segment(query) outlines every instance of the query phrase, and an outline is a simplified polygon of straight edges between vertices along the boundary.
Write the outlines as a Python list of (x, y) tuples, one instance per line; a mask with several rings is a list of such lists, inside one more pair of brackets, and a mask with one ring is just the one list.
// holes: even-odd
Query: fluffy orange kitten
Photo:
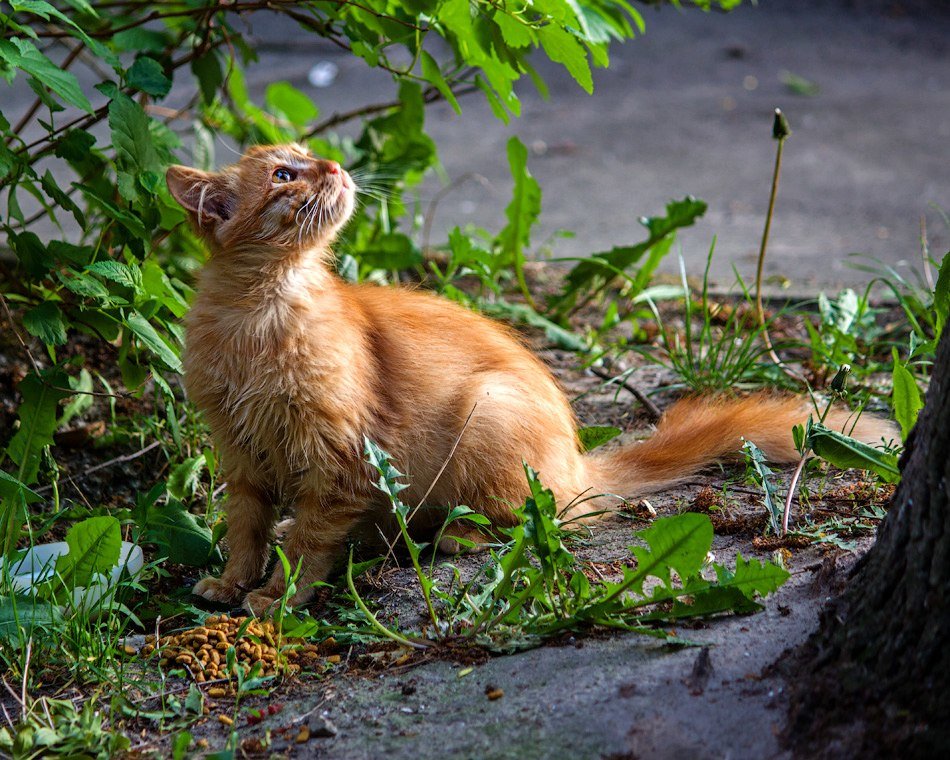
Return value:
[[(285, 590), (281, 567), (256, 591), (268, 559), (274, 522), (281, 506), (293, 506), (297, 515), (282, 544), (287, 557), (304, 568), (293, 604), (313, 598), (312, 583), (325, 579), (349, 534), (390, 524), (390, 506), (381, 499), (362, 454), (364, 435), (389, 452), (411, 485), (404, 494), (405, 503), (416, 504), (431, 486), (426, 502), (437, 507), (466, 504), (502, 527), (515, 521), (510, 505), (521, 503), (528, 492), (522, 462), (532, 465), (564, 506), (584, 492), (632, 497), (667, 486), (751, 439), (775, 462), (798, 459), (789, 430), (808, 415), (802, 400), (762, 395), (733, 401), (684, 400), (667, 411), (650, 440), (606, 453), (582, 454), (571, 407), (549, 371), (506, 327), (434, 295), (397, 288), (347, 284), (335, 274), (330, 244), (354, 209), (355, 184), (337, 162), (317, 158), (298, 145), (251, 148), (238, 163), (215, 174), (175, 165), (167, 171), (167, 185), (212, 253), (201, 276), (196, 301), (187, 318), (185, 382), (189, 396), (204, 413), (223, 459), (229, 497), (227, 501), (229, 558), (222, 577), (201, 579), (193, 592), (211, 601), (243, 603), (260, 614)], [(886, 423), (864, 417), (856, 434), (872, 442), (890, 433)], [(617, 496), (577, 502), (567, 513), (573, 517), (600, 511)], [(434, 530), (445, 513), (422, 509), (412, 526)], [(453, 536), (478, 539), (469, 528), (455, 526)], [(458, 550), (458, 541), (444, 539), (443, 550)]]

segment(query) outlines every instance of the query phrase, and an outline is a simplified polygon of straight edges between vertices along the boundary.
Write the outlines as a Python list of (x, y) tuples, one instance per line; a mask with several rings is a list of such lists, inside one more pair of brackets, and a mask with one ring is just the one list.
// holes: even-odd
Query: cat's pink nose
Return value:
[(341, 168), (339, 163), (335, 161), (329, 161), (327, 165), (327, 172), (331, 174), (338, 174)]

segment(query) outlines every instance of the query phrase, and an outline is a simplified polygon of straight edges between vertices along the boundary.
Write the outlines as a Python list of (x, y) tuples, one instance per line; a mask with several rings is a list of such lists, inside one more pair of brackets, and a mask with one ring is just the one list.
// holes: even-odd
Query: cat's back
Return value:
[(368, 284), (347, 286), (350, 294), (366, 317), (366, 323), (377, 336), (388, 343), (401, 346), (403, 350), (426, 354), (437, 353), (444, 357), (451, 357), (456, 361), (468, 356), (464, 364), (472, 363), (502, 366), (511, 363), (542, 366), (512, 329), (446, 298), (423, 290), (401, 287), (384, 287)]

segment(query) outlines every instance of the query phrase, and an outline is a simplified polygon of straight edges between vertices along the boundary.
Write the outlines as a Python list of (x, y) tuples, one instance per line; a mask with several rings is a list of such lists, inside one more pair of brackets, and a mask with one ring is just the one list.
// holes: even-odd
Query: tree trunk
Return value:
[(901, 459), (902, 479), (888, 514), (879, 531), (877, 542), (854, 570), (846, 592), (824, 613), (818, 630), (790, 661), (791, 704), (786, 743), (798, 753), (812, 756), (854, 756), (857, 751), (871, 756), (946, 757), (950, 751), (950, 330), (943, 331), (925, 404)]

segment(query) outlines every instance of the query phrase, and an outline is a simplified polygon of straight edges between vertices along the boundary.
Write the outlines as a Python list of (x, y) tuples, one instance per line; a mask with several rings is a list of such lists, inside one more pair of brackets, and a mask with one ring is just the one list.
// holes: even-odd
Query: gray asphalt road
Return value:
[[(764, 0), (730, 14), (645, 9), (647, 35), (614, 49), (610, 69), (595, 71), (595, 94), (588, 97), (559, 67), (538, 61), (552, 94), (545, 102), (527, 82), (521, 89), (524, 116), (507, 127), (493, 117), (479, 94), (464, 100), (462, 117), (441, 103), (430, 110), (428, 125), (440, 148), (447, 182), (475, 173), (480, 177), (459, 184), (438, 206), (433, 241), (454, 225), (474, 224), (498, 231), (511, 189), (504, 143), (514, 133), (533, 149), (529, 165), (544, 189), (544, 209), (537, 243), (561, 228), (576, 232), (576, 238), (554, 242), (555, 256), (577, 256), (642, 239), (638, 217), (660, 213), (668, 200), (692, 193), (710, 203), (705, 220), (682, 236), (681, 250), (691, 274), (700, 274), (711, 240), (718, 236), (713, 274), (724, 287), (732, 283), (732, 266), (751, 278), (766, 207), (774, 150), (770, 133), (773, 108), (784, 108), (795, 130), (787, 145), (767, 273), (785, 278), (796, 293), (866, 282), (871, 276), (848, 266), (854, 252), (894, 264), (920, 261), (920, 217), (926, 217), (932, 252), (939, 257), (950, 245), (950, 232), (930, 203), (950, 209), (947, 167), (950, 128), (950, 15), (935, 12), (941, 3), (915, 3), (935, 11), (894, 15), (900, 4), (822, 0), (805, 4)], [(325, 115), (393, 97), (395, 87), (387, 74), (368, 71), (361, 61), (310, 39), (264, 13), (247, 17), (262, 57), (248, 72), (249, 89), (258, 97), (271, 81), (287, 79), (311, 94)], [(3, 90), (2, 112), (12, 120), (34, 97), (27, 87)], [(307, 82), (307, 72), (320, 61), (332, 61), (340, 71), (330, 86), (317, 89)], [(814, 98), (791, 93), (784, 71), (809, 80), (820, 89)], [(435, 177), (419, 191), (424, 203), (440, 188)], [(234, 159), (222, 146), (217, 158), (222, 164)], [(169, 103), (180, 102), (186, 94), (178, 87)], [(54, 230), (37, 228), (42, 237)], [(676, 269), (673, 256), (665, 268)]]
[[(773, 108), (782, 107), (794, 129), (787, 144), (767, 272), (787, 278), (795, 292), (868, 282), (870, 274), (853, 269), (850, 254), (862, 254), (895, 265), (905, 261), (920, 266), (920, 217), (926, 217), (932, 252), (938, 256), (950, 246), (950, 233), (931, 203), (950, 209), (950, 55), (950, 17), (933, 12), (904, 14), (846, 2), (785, 3), (764, 1), (729, 14), (646, 9), (647, 34), (614, 50), (609, 69), (595, 72), (595, 93), (589, 97), (555, 65), (541, 65), (552, 94), (546, 102), (528, 85), (521, 88), (524, 115), (507, 127), (494, 118), (479, 94), (465, 100), (461, 118), (443, 104), (430, 109), (429, 122), (450, 181), (473, 171), (486, 179), (461, 184), (439, 205), (435, 230), (468, 223), (499, 230), (510, 190), (505, 144), (512, 133), (534, 148), (529, 165), (545, 192), (539, 243), (559, 228), (574, 231), (576, 238), (556, 241), (555, 256), (583, 255), (641, 239), (637, 217), (660, 213), (668, 199), (692, 193), (710, 203), (703, 223), (682, 236), (682, 252), (691, 273), (700, 274), (712, 237), (718, 236), (713, 272), (722, 285), (730, 285), (733, 265), (747, 278), (752, 276), (765, 213), (775, 145), (770, 135)], [(325, 50), (267, 53), (250, 77), (257, 88), (279, 75), (309, 90), (326, 114), (392, 93), (388, 77), (367, 76), (363, 64)], [(306, 70), (322, 58), (334, 61), (341, 71), (331, 87), (316, 90), (306, 83)], [(785, 72), (807, 79), (820, 89), (812, 98), (792, 93)], [(281, 46), (262, 22), (255, 32)], [(421, 192), (429, 200), (438, 185), (431, 181)]]

